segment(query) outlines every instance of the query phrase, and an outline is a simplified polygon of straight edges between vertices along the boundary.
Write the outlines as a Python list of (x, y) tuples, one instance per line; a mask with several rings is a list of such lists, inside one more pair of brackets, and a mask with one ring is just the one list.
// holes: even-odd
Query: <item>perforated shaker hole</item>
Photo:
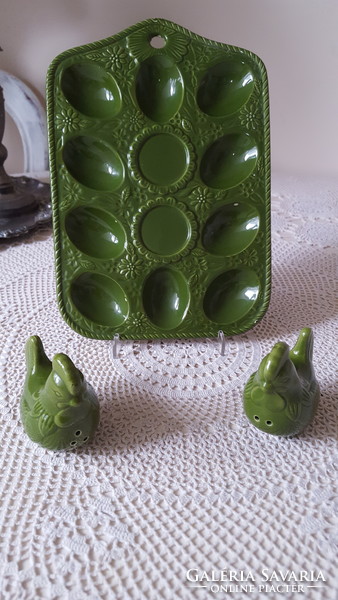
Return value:
[(71, 448), (72, 447), (76, 446), (77, 442), (75, 441), (71, 441), (70, 444)]
[(160, 35), (154, 35), (150, 40), (150, 45), (154, 48), (162, 48), (165, 46), (166, 42), (165, 38), (164, 38)]
[(83, 442), (85, 442), (89, 439), (87, 435), (83, 440)]
[(272, 426), (272, 424), (273, 424), (271, 420), (267, 420), (266, 423), (267, 426)]
[(82, 432), (79, 430), (78, 429), (75, 433), (75, 437), (76, 435), (77, 437), (81, 435)]
[(260, 421), (259, 416), (255, 415), (254, 418), (254, 420), (259, 421), (259, 419)]

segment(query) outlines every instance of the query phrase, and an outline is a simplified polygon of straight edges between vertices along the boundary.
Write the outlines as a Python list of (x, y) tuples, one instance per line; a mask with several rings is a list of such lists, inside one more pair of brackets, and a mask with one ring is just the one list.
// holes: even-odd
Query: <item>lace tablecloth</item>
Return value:
[[(52, 236), (48, 231), (0, 247), (0, 341), (1, 475), (0, 600), (53, 599), (70, 600), (128, 599), (181, 600), (217, 598), (298, 598), (318, 600), (338, 598), (337, 310), (337, 253), (338, 181), (277, 177), (273, 181), (272, 215), (273, 287), (269, 311), (252, 331), (226, 340), (225, 356), (221, 356), (218, 340), (124, 342), (117, 360), (110, 358), (109, 342), (88, 340), (75, 333), (63, 321), (55, 303)], [(24, 434), (19, 415), (19, 401), (24, 379), (24, 343), (29, 335), (40, 334), (48, 356), (60, 351), (67, 353), (96, 389), (101, 403), (101, 424), (92, 445), (70, 452), (56, 453), (37, 446)], [(322, 392), (316, 418), (303, 434), (291, 440), (262, 434), (247, 422), (242, 410), (242, 388), (265, 354), (280, 339), (292, 345), (303, 325), (313, 327), (315, 337), (314, 364)]]

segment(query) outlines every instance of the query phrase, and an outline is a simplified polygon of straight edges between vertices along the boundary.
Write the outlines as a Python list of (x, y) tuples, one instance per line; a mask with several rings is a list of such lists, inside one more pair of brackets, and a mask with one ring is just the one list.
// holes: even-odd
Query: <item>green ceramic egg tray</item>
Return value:
[(221, 329), (228, 336), (248, 330), (262, 318), (268, 306), (270, 290), (270, 178), (268, 88), (265, 68), (260, 59), (249, 51), (205, 39), (165, 20), (152, 18), (110, 38), (67, 51), (56, 58), (49, 68), (47, 82), (47, 102), (58, 305), (66, 322), (81, 335), (98, 339), (112, 339), (116, 334), (125, 339), (212, 337)]

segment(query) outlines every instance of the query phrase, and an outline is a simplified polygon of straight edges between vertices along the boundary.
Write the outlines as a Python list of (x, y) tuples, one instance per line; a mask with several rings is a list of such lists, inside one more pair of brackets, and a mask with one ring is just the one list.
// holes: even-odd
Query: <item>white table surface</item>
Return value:
[[(275, 598), (326, 600), (338, 598), (338, 587), (337, 316), (337, 262), (338, 180), (274, 176), (272, 190), (272, 237), (273, 281), (271, 303), (265, 318), (251, 331), (226, 340), (225, 356), (220, 355), (217, 340), (124, 342), (117, 360), (110, 359), (108, 342), (85, 339), (71, 330), (60, 317), (55, 298), (52, 236), (48, 230), (0, 247), (0, 462), (0, 600), (55, 599), (65, 600), (142, 599)], [(40, 334), (49, 356), (61, 351), (67, 353), (96, 389), (101, 403), (101, 423), (92, 445), (70, 452), (56, 453), (37, 446), (24, 434), (19, 415), (19, 402), (25, 373), (24, 343), (30, 334)], [(313, 423), (298, 438), (280, 438), (261, 433), (249, 424), (242, 411), (242, 393), (246, 380), (278, 339), (293, 344), (303, 326), (312, 326), (315, 335), (314, 364), (321, 391), (320, 404)], [(247, 581), (232, 581), (233, 586), (253, 585), (247, 593), (230, 588), (217, 592), (217, 586), (231, 583), (207, 581), (221, 571), (229, 578), (231, 569)], [(312, 581), (295, 582), (303, 570)], [(201, 582), (188, 581), (196, 574), (197, 568)]]

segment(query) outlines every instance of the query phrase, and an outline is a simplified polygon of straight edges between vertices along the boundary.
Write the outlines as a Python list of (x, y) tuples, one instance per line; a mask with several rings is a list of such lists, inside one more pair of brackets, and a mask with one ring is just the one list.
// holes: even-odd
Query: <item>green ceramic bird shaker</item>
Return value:
[(48, 449), (54, 450), (71, 449), (81, 446), (92, 438), (97, 428), (99, 421), (99, 403), (93, 388), (85, 380), (82, 373), (75, 366), (67, 355), (60, 353), (55, 355), (51, 362), (46, 355), (41, 340), (38, 336), (31, 336), (26, 343), (26, 377), (20, 406), (22, 423), (27, 434), (33, 441)]
[(251, 423), (256, 427), (265, 432), (281, 436), (290, 436), (300, 433), (311, 421), (315, 413), (319, 398), (319, 386), (316, 379), (312, 363), (313, 345), (313, 334), (311, 328), (303, 328), (294, 347), (290, 350), (288, 345), (283, 342), (276, 343), (270, 353), (262, 360), (257, 371), (252, 374), (244, 390), (244, 410)]

